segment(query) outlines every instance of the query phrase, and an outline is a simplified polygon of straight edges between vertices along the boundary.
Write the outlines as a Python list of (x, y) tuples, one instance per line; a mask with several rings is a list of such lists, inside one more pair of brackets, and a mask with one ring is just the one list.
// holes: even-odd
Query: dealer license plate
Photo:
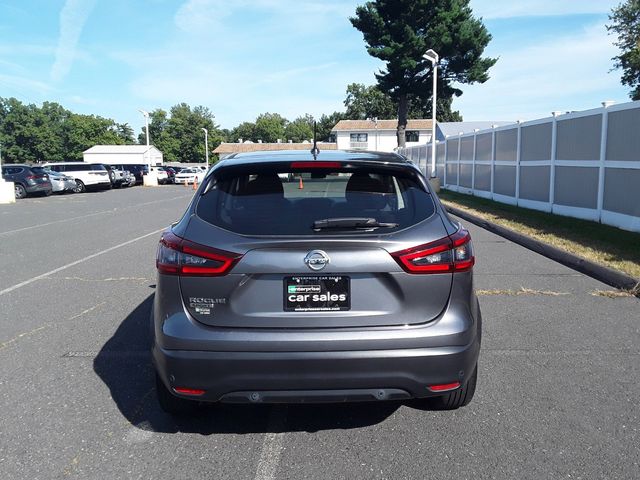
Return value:
[(292, 276), (284, 278), (284, 311), (314, 312), (329, 311), (345, 311), (350, 309), (350, 278), (345, 276)]

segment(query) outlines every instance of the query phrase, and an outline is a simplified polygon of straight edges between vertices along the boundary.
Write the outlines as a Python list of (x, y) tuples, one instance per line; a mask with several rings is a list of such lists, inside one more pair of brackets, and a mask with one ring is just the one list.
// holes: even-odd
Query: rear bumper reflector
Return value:
[(452, 383), (436, 385), (432, 385), (427, 387), (430, 391), (435, 392), (444, 392), (457, 389), (459, 386), (460, 388), (460, 382), (454, 382)]
[(206, 391), (201, 389), (195, 389), (180, 387), (174, 387), (173, 389), (176, 393), (184, 395), (195, 396), (199, 396), (203, 395), (207, 392)]

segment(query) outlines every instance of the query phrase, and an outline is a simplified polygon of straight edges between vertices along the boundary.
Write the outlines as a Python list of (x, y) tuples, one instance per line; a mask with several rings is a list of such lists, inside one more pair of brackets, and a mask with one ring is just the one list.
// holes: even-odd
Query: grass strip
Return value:
[(624, 230), (590, 221), (561, 216), (535, 210), (504, 204), (478, 197), (442, 190), (438, 195), (444, 204), (455, 207), (487, 220), (591, 261), (625, 273), (640, 280), (640, 233), (629, 232)]

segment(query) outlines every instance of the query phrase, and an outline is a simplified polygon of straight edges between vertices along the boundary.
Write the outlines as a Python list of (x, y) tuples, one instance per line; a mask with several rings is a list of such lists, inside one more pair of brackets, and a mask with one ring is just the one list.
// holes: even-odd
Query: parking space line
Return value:
[(79, 264), (115, 250), (140, 240), (159, 233), (163, 231), (166, 227), (156, 230), (127, 241), (92, 254), (70, 263), (29, 279), (0, 291), (0, 296), (4, 295), (39, 280)]
[(75, 217), (63, 219), (16, 229), (3, 232), (0, 232), (0, 236), (2, 236), (25, 231), (37, 228), (44, 227), (56, 224), (69, 222), (81, 219), (104, 214), (113, 213), (118, 213), (125, 210), (167, 201), (180, 199), (188, 197), (190, 195), (183, 195), (175, 197), (167, 198), (123, 207), (119, 208), (114, 208), (109, 210), (101, 211)]
[(277, 470), (283, 449), (284, 435), (283, 431), (286, 418), (286, 410), (281, 406), (273, 406), (271, 410), (269, 417), (267, 428), (268, 431), (264, 438), (261, 452), (256, 471), (255, 480), (271, 480), (275, 479)]

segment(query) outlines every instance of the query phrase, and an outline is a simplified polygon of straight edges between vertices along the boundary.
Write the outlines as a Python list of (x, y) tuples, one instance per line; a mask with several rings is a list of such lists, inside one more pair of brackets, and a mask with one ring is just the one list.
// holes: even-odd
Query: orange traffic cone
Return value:
[(194, 177), (193, 188), (193, 190), (197, 190), (198, 186), (198, 184), (197, 177)]
[(297, 188), (302, 189), (304, 188), (302, 176), (300, 176), (299, 179), (299, 187)]

